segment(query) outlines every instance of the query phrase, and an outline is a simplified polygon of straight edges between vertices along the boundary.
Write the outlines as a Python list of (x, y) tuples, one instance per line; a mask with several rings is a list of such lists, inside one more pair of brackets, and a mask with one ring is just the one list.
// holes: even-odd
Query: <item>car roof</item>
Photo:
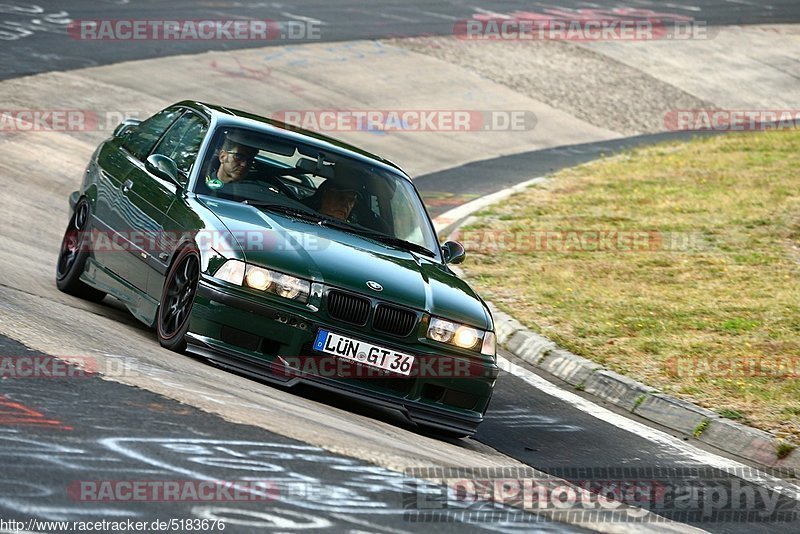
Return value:
[(336, 152), (340, 154), (371, 163), (377, 163), (389, 167), (404, 178), (411, 182), (410, 177), (397, 165), (386, 159), (340, 140), (312, 131), (308, 130), (280, 121), (235, 109), (193, 100), (186, 100), (175, 104), (175, 106), (189, 107), (204, 114), (216, 122), (216, 126), (255, 128), (267, 132), (279, 133), (294, 140)]

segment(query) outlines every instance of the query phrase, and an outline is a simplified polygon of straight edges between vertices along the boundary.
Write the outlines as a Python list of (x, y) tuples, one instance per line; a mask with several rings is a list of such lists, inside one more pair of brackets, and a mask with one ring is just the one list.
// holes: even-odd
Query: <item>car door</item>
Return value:
[(112, 248), (112, 244), (118, 242), (118, 235), (122, 230), (119, 223), (118, 208), (120, 190), (132, 167), (126, 152), (120, 146), (120, 140), (116, 139), (101, 145), (91, 166), (86, 170), (91, 176), (91, 184), (95, 187), (96, 193), (92, 225), (95, 231), (99, 232), (95, 237), (94, 258), (104, 266), (112, 270), (116, 253)]
[(132, 184), (131, 173), (139, 167), (158, 141), (182, 112), (181, 108), (169, 108), (159, 112), (128, 131), (120, 138), (105, 144), (98, 155), (99, 176), (98, 199), (96, 207), (96, 216), (100, 220), (99, 229), (107, 239), (104, 246), (96, 247), (95, 257), (105, 267), (136, 288), (144, 290), (147, 279), (142, 279), (131, 266), (137, 265), (131, 261), (131, 257), (140, 254), (140, 236), (143, 229), (153, 224), (145, 218), (133, 216), (128, 196)]
[(165, 225), (169, 209), (182, 195), (188, 182), (188, 177), (194, 165), (203, 140), (208, 132), (208, 123), (206, 118), (188, 109), (182, 116), (178, 118), (150, 153), (166, 156), (174, 161), (178, 170), (177, 182), (157, 176), (149, 171), (145, 165), (137, 166), (129, 176), (133, 185), (129, 195), (133, 212), (145, 217), (152, 223), (155, 232), (154, 239), (147, 241), (151, 248), (140, 254), (139, 259), (146, 278), (146, 293), (156, 300), (160, 299), (161, 293), (170, 255), (177, 242), (176, 226), (170, 223)]

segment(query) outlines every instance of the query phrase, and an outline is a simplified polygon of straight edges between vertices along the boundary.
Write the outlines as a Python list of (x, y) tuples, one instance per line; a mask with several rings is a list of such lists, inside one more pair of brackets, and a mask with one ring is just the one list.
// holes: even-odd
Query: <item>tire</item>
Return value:
[(87, 235), (89, 225), (90, 205), (85, 198), (80, 200), (76, 206), (65, 231), (57, 261), (56, 270), (56, 285), (60, 291), (94, 302), (99, 302), (105, 297), (105, 293), (88, 285), (79, 279), (84, 270), (86, 261), (90, 253), (89, 241)]
[(158, 311), (156, 324), (159, 343), (165, 348), (178, 352), (183, 352), (186, 347), (185, 335), (188, 330), (191, 311), (196, 294), (200, 275), (200, 258), (198, 252), (193, 248), (187, 247), (180, 250), (171, 266), (166, 278)]

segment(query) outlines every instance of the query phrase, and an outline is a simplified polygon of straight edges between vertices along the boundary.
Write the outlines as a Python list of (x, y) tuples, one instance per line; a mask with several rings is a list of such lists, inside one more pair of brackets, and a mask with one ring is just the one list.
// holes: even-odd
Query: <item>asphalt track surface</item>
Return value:
[(687, 140), (698, 137), (720, 134), (712, 131), (680, 131), (643, 135), (619, 139), (550, 148), (521, 153), (478, 161), (415, 178), (414, 183), (424, 198), (430, 215), (436, 217), (449, 210), (476, 198), (494, 193), (535, 177), (544, 176), (562, 169), (582, 164), (614, 153), (660, 142)]
[[(19, 521), (32, 531), (57, 531), (49, 521), (88, 522), (129, 520), (143, 522), (202, 519), (223, 521), (225, 532), (251, 532), (264, 529), (299, 530), (332, 530), (405, 531), (413, 525), (403, 512), (413, 513), (418, 484), (431, 496), (441, 496), (442, 487), (426, 486), (419, 479), (349, 458), (251, 426), (234, 424), (173, 400), (74, 370), (72, 378), (5, 379), (0, 397), (0, 464), (4, 465), (0, 487), (0, 519)], [(532, 514), (517, 514), (517, 522), (548, 532), (584, 532), (580, 528), (554, 523)], [(472, 524), (458, 521), (436, 524), (440, 532), (485, 532), (505, 529), (504, 523)], [(44, 357), (9, 339), (0, 338), (0, 353)], [(135, 497), (131, 483), (147, 481), (151, 489)], [(31, 529), (32, 518), (43, 521)], [(213, 488), (200, 483), (217, 481)], [(209, 532), (219, 532), (223, 529), (208, 527)], [(180, 489), (170, 495), (170, 487)]]
[[(236, 424), (159, 395), (76, 371), (67, 377), (5, 378), (0, 397), (0, 460), (4, 469), (0, 485), (0, 518), (7, 521), (138, 521), (204, 519), (224, 521), (226, 532), (251, 532), (264, 529), (393, 532), (414, 532), (435, 528), (441, 532), (522, 531), (583, 532), (580, 518), (576, 525), (554, 522), (534, 513), (514, 513), (499, 520), (479, 521), (475, 516), (486, 504), (467, 506), (452, 495), (446, 500), (443, 485), (423, 485), (413, 472), (400, 473), (337, 454), (249, 425)], [(706, 469), (704, 464), (608, 424), (540, 392), (512, 374), (502, 373), (485, 422), (473, 439), (548, 474), (579, 485), (636, 485), (646, 495), (622, 499), (629, 504), (651, 506), (660, 516), (718, 533), (793, 531), (800, 527), (800, 514), (795, 501), (766, 492), (762, 498), (758, 487), (734, 475)], [(299, 386), (292, 394), (406, 429), (408, 442), (413, 442), (418, 431), (396, 413)], [(717, 513), (709, 501), (679, 502), (679, 497), (711, 487), (729, 489), (734, 485), (756, 494), (755, 510), (770, 510), (769, 514), (741, 517), (734, 506)], [(434, 523), (413, 521), (415, 512), (427, 512), (432, 505), (418, 503), (442, 502), (454, 519)], [(0, 354), (47, 359), (46, 355), (0, 336)], [(135, 497), (128, 483), (146, 481), (152, 489)], [(209, 481), (233, 489), (210, 492), (199, 484)], [(180, 484), (180, 499), (164, 497), (168, 487)], [(41, 525), (32, 531), (55, 531)], [(764, 505), (774, 498), (774, 509)], [(658, 488), (666, 498), (658, 501)], [(509, 478), (495, 471), (495, 478)]]
[[(562, 12), (584, 9), (620, 10), (632, 17), (650, 10), (667, 15), (687, 16), (709, 25), (788, 23), (800, 22), (800, 8), (795, 0), (773, 0), (766, 4), (757, 0), (675, 0), (667, 4), (652, 0), (639, 0), (630, 2), (563, 0), (559, 2), (446, 0), (442, 2), (387, 0), (365, 2), (349, 0), (322, 3), (318, 0), (295, 0), (286, 3), (246, 0), (233, 2), (216, 0), (167, 2), (156, 0), (129, 2), (125, 0), (82, 0), (25, 2), (14, 0), (0, 4), (0, 80), (55, 70), (66, 70), (133, 60), (238, 48), (382, 38), (390, 37), (452, 34), (455, 23), (478, 14), (496, 13), (505, 14), (521, 11), (543, 13), (557, 5)], [(99, 20), (218, 20), (255, 19), (279, 22), (298, 21), (310, 22), (310, 26), (282, 26), (283, 30), (265, 40), (195, 41), (156, 40), (126, 41), (87, 40), (67, 31), (70, 21)]]
[[(159, 395), (94, 377), (78, 379), (23, 379), (2, 381), (0, 447), (3, 475), (0, 481), (0, 519), (100, 520), (107, 519), (225, 518), (228, 532), (248, 532), (268, 528), (292, 531), (303, 528), (360, 531), (419, 531), (434, 527), (440, 531), (511, 530), (580, 531), (574, 527), (556, 523), (414, 524), (403, 519), (401, 510), (410, 493), (402, 475), (356, 459), (345, 457), (248, 425), (238, 425)], [(323, 40), (343, 40), (401, 35), (446, 34), (452, 31), (452, 18), (468, 17), (475, 12), (475, 4), (455, 1), (444, 4), (385, 2), (379, 4), (294, 2), (290, 6), (261, 2), (172, 2), (167, 10), (157, 2), (109, 2), (40, 3), (44, 13), (23, 13), (1, 6), (0, 29), (24, 35), (0, 48), (0, 78), (207, 50), (205, 43), (86, 43), (68, 38), (58, 22), (37, 23), (33, 20), (59, 21), (58, 13), (65, 10), (71, 18), (114, 18), (183, 17), (190, 10), (193, 18), (255, 17), (282, 20), (299, 15), (325, 21)], [(703, 466), (622, 429), (616, 428), (535, 389), (517, 377), (503, 373), (486, 420), (473, 439), (533, 467), (562, 476), (566, 469), (642, 468), (699, 468)], [(600, 155), (676, 134), (557, 148), (480, 162), (418, 178), (417, 185), (428, 199), (444, 199), (430, 207), (435, 215), (473, 195), (482, 195), (515, 183), (516, 177), (530, 177), (532, 164), (537, 175), (593, 159)], [(279, 485), (269, 500), (202, 503), (108, 503), (76, 499), (68, 491), (78, 480), (268, 480)], [(800, 10), (795, 1), (772, 2), (772, 9), (746, 2), (699, 2), (674, 2), (671, 8), (715, 24), (779, 22), (798, 22)], [(763, 532), (800, 530), (793, 502), (778, 500), (790, 512), (778, 521), (774, 516), (746, 522), (723, 518), (715, 522), (685, 518), (687, 522), (713, 532)], [(415, 440), (416, 430), (399, 415), (300, 387), (292, 392), (298, 396), (378, 419), (407, 431), (409, 441)], [(504, 13), (544, 5), (529, 2), (492, 2), (491, 10)], [(1, 338), (0, 355), (32, 354), (12, 340)], [(119, 310), (107, 303), (97, 306), (98, 314), (117, 317)], [(665, 10), (658, 2), (635, 2), (637, 7)], [(579, 8), (591, 3), (565, 1), (564, 5)], [(131, 322), (120, 322), (120, 328), (142, 328)], [(230, 46), (265, 46), (261, 43), (231, 43)], [(484, 179), (504, 175), (503, 182)], [(219, 371), (222, 382), (227, 372)]]

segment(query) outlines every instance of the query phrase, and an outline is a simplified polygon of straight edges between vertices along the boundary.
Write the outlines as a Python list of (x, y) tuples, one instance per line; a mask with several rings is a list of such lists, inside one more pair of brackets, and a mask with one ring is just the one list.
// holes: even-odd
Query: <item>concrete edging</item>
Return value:
[(714, 412), (678, 398), (660, 393), (656, 389), (607, 369), (596, 363), (558, 347), (550, 340), (523, 327), (517, 320), (488, 303), (495, 321), (499, 343), (516, 356), (539, 369), (581, 390), (631, 413), (697, 439), (726, 452), (768, 467), (800, 468), (800, 452), (796, 449), (780, 460), (777, 456), (778, 446), (781, 441), (769, 433), (729, 420)]
[[(771, 434), (725, 418), (714, 412), (673, 396), (664, 394), (649, 386), (605, 368), (600, 365), (557, 346), (553, 341), (524, 327), (518, 320), (487, 302), (494, 319), (498, 344), (504, 347), (516, 356), (537, 368), (581, 390), (631, 413), (691, 437), (726, 452), (767, 467), (800, 469), (800, 449), (795, 449), (783, 458), (777, 458), (780, 444), (797, 445), (780, 440)], [(474, 213), (532, 185), (543, 182), (545, 178), (539, 177), (465, 204), (447, 212), (434, 219), (435, 228), (440, 235), (450, 235)], [(459, 269), (453, 268), (460, 275), (464, 274)]]

